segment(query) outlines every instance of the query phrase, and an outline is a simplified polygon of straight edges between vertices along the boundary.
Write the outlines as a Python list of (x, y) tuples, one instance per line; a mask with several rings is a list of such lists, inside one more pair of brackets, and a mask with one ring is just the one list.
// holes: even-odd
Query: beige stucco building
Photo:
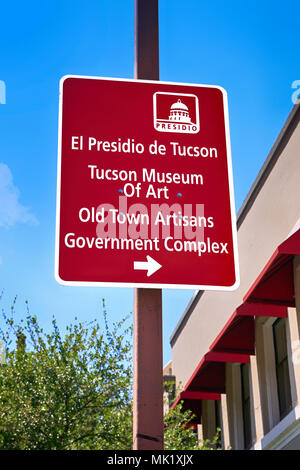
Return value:
[(223, 447), (235, 449), (300, 449), (300, 121), (300, 105), (295, 105), (247, 196), (237, 216), (241, 284), (239, 288), (232, 292), (210, 291), (196, 292), (171, 336), (172, 362), (168, 369), (176, 378), (177, 385), (181, 382), (183, 391), (180, 396), (185, 406), (195, 411), (200, 437), (209, 438), (215, 434), (216, 426), (221, 426)]

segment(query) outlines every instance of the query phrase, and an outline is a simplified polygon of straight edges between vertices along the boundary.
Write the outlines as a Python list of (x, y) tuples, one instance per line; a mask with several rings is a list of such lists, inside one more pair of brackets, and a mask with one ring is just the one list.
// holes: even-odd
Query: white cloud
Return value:
[(19, 202), (20, 192), (17, 187), (13, 183), (13, 179), (12, 174), (8, 166), (4, 163), (0, 163), (0, 226), (8, 228), (18, 223), (24, 223), (37, 224), (38, 222), (34, 215), (30, 212), (29, 208), (25, 207)]

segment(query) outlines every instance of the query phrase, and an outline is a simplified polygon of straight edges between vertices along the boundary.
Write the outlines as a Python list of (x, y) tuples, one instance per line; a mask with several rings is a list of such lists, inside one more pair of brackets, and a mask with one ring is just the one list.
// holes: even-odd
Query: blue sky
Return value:
[[(20, 319), (25, 313), (24, 299), (29, 299), (31, 313), (36, 314), (43, 326), (47, 328), (54, 314), (62, 328), (77, 316), (80, 320), (101, 319), (101, 298), (105, 298), (111, 321), (118, 320), (131, 311), (133, 304), (133, 290), (129, 289), (62, 287), (54, 279), (54, 256), (58, 110), (58, 93), (59, 79), (66, 74), (90, 75), (108, 77), (133, 78), (133, 0), (89, 0), (85, 2), (74, 0), (30, 1), (2, 2), (0, 37), (0, 79), (6, 83), (6, 104), (0, 104), (0, 289), (5, 289), (1, 307), (7, 309), (18, 294), (17, 315)], [(203, 2), (199, 0), (160, 0), (160, 80), (221, 85), (228, 91), (236, 209), (240, 207), (264, 160), (292, 107), (292, 83), (300, 77), (299, 38), (299, 15), (295, 3), (290, 1), (226, 1)], [(165, 290), (163, 294), (164, 342), (164, 361), (170, 360), (169, 337), (194, 291)]]

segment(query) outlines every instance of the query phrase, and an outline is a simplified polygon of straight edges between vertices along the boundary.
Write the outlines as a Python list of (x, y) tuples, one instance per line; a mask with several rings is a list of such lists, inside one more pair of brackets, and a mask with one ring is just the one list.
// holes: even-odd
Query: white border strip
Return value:
[[(240, 284), (240, 277), (238, 255), (236, 216), (234, 198), (233, 177), (230, 138), (227, 93), (223, 87), (211, 85), (198, 84), (160, 81), (133, 79), (127, 79), (103, 77), (98, 77), (74, 75), (65, 75), (60, 79), (58, 137), (58, 156), (57, 179), (56, 223), (55, 246), (55, 278), (58, 283), (65, 286), (91, 286), (135, 288), (159, 288), (182, 289), (212, 290), (229, 291), (236, 290)], [(233, 245), (236, 280), (232, 286), (216, 286), (173, 284), (149, 283), (94, 282), (80, 281), (65, 281), (60, 278), (59, 273), (59, 245), (60, 223), (60, 208), (61, 186), (61, 170), (62, 124), (63, 85), (65, 80), (69, 78), (117, 81), (125, 82), (148, 83), (160, 85), (169, 85), (195, 87), (201, 87), (218, 89), (222, 92), (223, 98), (225, 128), (227, 156), (228, 178), (229, 182), (230, 202), (232, 226)]]

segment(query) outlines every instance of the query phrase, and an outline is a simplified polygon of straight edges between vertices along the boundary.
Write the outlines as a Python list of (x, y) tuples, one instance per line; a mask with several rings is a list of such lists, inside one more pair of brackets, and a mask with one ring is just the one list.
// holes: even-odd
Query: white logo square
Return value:
[(199, 132), (200, 128), (199, 113), (199, 101), (197, 96), (192, 94), (185, 94), (166, 92), (156, 92), (153, 96), (153, 106), (154, 128), (160, 132), (183, 133), (195, 134)]

